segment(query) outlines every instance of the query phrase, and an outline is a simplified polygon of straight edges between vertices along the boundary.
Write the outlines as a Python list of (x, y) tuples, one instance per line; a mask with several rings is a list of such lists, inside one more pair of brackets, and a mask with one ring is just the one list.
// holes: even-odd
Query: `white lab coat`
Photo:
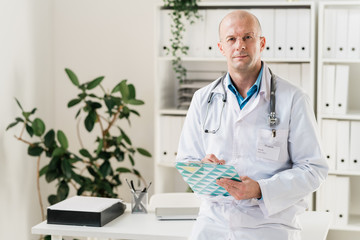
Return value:
[[(228, 88), (226, 82), (227, 100), (221, 118), (221, 126), (216, 134), (204, 133), (203, 127), (207, 105), (207, 98), (216, 81), (199, 90), (195, 93), (183, 127), (178, 150), (177, 161), (200, 160), (207, 154), (213, 153), (220, 159), (224, 159), (227, 164), (234, 165), (240, 176), (247, 176), (259, 182), (262, 194), (262, 199), (236, 200), (232, 197), (201, 195), (202, 201), (199, 216), (193, 230), (192, 239), (205, 239), (209, 240), (230, 239), (262, 240), (266, 239), (277, 240), (300, 239), (300, 227), (296, 216), (304, 211), (307, 207), (304, 197), (316, 190), (325, 179), (328, 172), (328, 167), (321, 147), (317, 126), (312, 107), (306, 94), (300, 89), (276, 76), (276, 113), (281, 122), (276, 127), (276, 136), (273, 137), (268, 121), (270, 94), (270, 73), (265, 63), (259, 94), (252, 97), (241, 111), (235, 96)], [(209, 109), (205, 128), (211, 130), (216, 129), (219, 125), (222, 106), (223, 87), (219, 84), (213, 91), (214, 95)], [(266, 155), (258, 155), (259, 149), (267, 145)], [(277, 151), (271, 153), (271, 148)]]

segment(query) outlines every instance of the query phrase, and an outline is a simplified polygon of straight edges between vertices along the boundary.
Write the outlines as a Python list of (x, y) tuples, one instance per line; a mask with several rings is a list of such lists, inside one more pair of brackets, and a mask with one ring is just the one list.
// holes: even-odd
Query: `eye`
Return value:
[(249, 35), (247, 35), (243, 37), (243, 39), (244, 41), (253, 39), (253, 36)]
[(229, 37), (227, 40), (228, 42), (235, 41), (235, 37)]

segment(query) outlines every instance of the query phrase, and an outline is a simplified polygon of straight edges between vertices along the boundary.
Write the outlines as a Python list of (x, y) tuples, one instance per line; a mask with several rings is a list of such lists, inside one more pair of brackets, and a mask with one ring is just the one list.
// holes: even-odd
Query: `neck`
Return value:
[(248, 90), (253, 86), (256, 81), (258, 76), (261, 69), (261, 61), (258, 67), (257, 65), (253, 70), (243, 70), (245, 71), (233, 70), (229, 69), (229, 73), (233, 82), (234, 85), (237, 90), (241, 95), (241, 96), (245, 98)]

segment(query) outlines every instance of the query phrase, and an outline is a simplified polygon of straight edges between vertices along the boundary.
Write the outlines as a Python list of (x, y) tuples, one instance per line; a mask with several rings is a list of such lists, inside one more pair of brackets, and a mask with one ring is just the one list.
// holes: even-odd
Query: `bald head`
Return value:
[(235, 10), (226, 15), (221, 21), (219, 25), (219, 37), (221, 42), (222, 32), (222, 25), (228, 22), (228, 21), (241, 20), (245, 22), (252, 22), (256, 29), (258, 35), (262, 36), (262, 31), (260, 23), (256, 16), (247, 11), (243, 10)]

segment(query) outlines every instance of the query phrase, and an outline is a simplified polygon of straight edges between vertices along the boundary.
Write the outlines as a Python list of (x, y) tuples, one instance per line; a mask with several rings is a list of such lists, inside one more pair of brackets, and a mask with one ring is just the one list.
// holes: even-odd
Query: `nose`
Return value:
[(241, 50), (245, 49), (245, 45), (246, 45), (244, 40), (241, 38), (237, 38), (236, 43), (236, 48), (237, 50)]

